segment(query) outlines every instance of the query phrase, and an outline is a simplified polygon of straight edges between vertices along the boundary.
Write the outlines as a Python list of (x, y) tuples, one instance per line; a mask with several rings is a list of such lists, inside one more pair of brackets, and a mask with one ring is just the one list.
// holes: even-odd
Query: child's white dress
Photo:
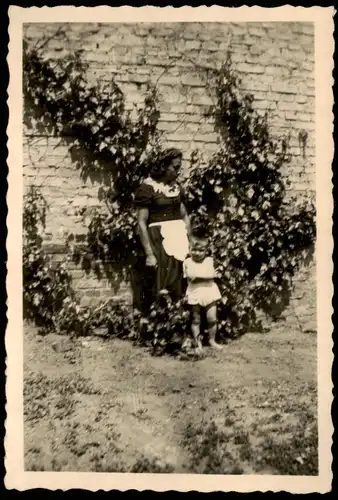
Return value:
[(217, 285), (213, 279), (200, 281), (198, 282), (190, 281), (188, 277), (191, 274), (202, 277), (207, 273), (213, 274), (214, 270), (213, 259), (210, 257), (205, 258), (204, 261), (198, 263), (194, 261), (189, 257), (184, 262), (183, 267), (184, 275), (188, 280), (188, 285), (186, 293), (187, 301), (189, 305), (199, 305), (203, 307), (207, 307), (214, 302), (221, 299), (221, 295)]

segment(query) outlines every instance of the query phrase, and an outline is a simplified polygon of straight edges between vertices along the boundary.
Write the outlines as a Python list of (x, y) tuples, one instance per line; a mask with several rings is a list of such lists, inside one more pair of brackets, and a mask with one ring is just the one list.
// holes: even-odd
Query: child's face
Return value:
[(207, 251), (208, 241), (207, 239), (194, 239), (191, 244), (191, 250), (190, 250), (192, 258), (197, 262), (200, 262), (204, 260), (206, 256)]

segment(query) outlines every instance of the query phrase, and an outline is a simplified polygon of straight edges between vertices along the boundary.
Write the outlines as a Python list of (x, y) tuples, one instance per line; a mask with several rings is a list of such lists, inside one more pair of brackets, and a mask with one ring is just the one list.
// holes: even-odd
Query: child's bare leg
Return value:
[(217, 307), (215, 303), (207, 308), (206, 313), (208, 325), (209, 337), (209, 345), (214, 348), (218, 349), (222, 349), (222, 346), (220, 344), (216, 343), (215, 339), (217, 331)]
[(197, 304), (196, 306), (192, 306), (192, 321), (191, 328), (193, 337), (197, 350), (200, 351), (202, 350), (202, 345), (200, 337), (200, 325), (201, 321), (200, 312), (200, 308)]

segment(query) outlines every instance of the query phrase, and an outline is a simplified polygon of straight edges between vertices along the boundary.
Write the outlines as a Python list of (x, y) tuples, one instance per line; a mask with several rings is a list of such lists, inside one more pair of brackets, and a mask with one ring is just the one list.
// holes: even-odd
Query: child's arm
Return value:
[(190, 265), (188, 265), (192, 263), (191, 262), (189, 258), (185, 260), (183, 264), (183, 276), (189, 280), (187, 281), (195, 281), (197, 278), (194, 266)]
[(216, 278), (216, 275), (213, 263), (213, 259), (210, 257), (208, 257), (205, 262), (205, 267), (204, 265), (202, 270), (200, 278), (202, 279), (211, 280)]
[(184, 259), (183, 266), (183, 277), (189, 279), (190, 279), (189, 264), (189, 262), (187, 258), (185, 261)]
[(212, 280), (217, 278), (217, 274), (215, 269), (214, 266), (214, 262), (212, 257), (210, 257), (210, 270), (213, 276)]
[(186, 273), (187, 278), (193, 280), (210, 280), (215, 278), (216, 274), (214, 269), (213, 262), (211, 258), (207, 258), (203, 266), (198, 266), (197, 268), (194, 266), (187, 266)]

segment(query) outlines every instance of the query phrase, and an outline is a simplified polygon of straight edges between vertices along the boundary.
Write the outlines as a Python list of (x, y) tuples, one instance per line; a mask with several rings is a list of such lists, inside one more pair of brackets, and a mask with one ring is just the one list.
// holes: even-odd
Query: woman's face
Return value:
[(181, 166), (181, 159), (182, 158), (178, 157), (174, 159), (173, 159), (167, 169), (165, 176), (167, 182), (174, 182), (177, 178), (178, 177)]

